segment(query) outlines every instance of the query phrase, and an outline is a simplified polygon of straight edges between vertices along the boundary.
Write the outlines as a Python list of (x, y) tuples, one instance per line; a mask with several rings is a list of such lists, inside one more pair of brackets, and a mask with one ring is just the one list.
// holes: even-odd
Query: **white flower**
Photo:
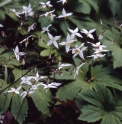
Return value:
[(53, 6), (50, 4), (50, 1), (45, 2), (47, 3), (41, 2), (39, 3), (43, 6), (41, 8), (45, 9), (43, 8), (49, 8)]
[(61, 62), (59, 62), (58, 67), (57, 71), (58, 70), (59, 70), (63, 68), (64, 67), (71, 66), (73, 64), (61, 64)]
[(34, 30), (36, 23), (34, 23), (28, 27), (28, 32), (31, 32), (29, 31)]
[(74, 30), (72, 30), (68, 28), (68, 30), (72, 33), (71, 37), (77, 36), (82, 38), (81, 34), (79, 33), (78, 32), (78, 28), (77, 28)]
[(4, 27), (1, 23), (0, 26), (0, 27)]
[(24, 77), (21, 78), (22, 81), (21, 81), (20, 85), (27, 84), (27, 85), (31, 85), (33, 84), (29, 81), (33, 78), (30, 76), (26, 78)]
[(74, 13), (66, 13), (65, 9), (63, 7), (62, 13), (63, 14), (57, 17), (58, 18), (65, 18), (65, 20), (67, 16), (70, 16)]
[(20, 17), (20, 13), (21, 14), (23, 13), (18, 12), (14, 9), (10, 9), (16, 16)]
[(44, 84), (42, 83), (40, 84), (44, 86), (44, 89), (55, 88), (56, 88), (62, 84), (60, 83), (53, 82), (50, 84)]
[(47, 12), (39, 16), (42, 16), (49, 17), (50, 19), (50, 15), (56, 10), (52, 10), (52, 11)]
[(63, 45), (65, 45), (65, 47), (67, 54), (69, 52), (71, 43), (72, 43), (77, 40), (72, 40), (72, 37), (68, 34), (66, 39), (67, 40), (60, 43), (58, 44)]
[(41, 79), (47, 78), (47, 76), (39, 76), (38, 72), (37, 72), (35, 77), (32, 76), (33, 79), (34, 77), (35, 81), (37, 81)]
[(32, 12), (31, 4), (29, 4), (28, 7), (24, 6), (22, 6), (23, 9), (22, 14), (25, 14), (26, 17), (30, 16), (31, 18), (34, 14), (33, 10)]
[(78, 74), (80, 70), (79, 69), (86, 63), (83, 63), (79, 65), (76, 69), (74, 75), (74, 77), (75, 79)]
[(22, 99), (28, 95), (28, 97), (36, 91), (30, 91), (32, 90), (28, 91), (25, 91), (20, 94), (20, 95), (22, 98)]
[(45, 13), (39, 16), (44, 16), (49, 18), (50, 20), (54, 20), (53, 19), (56, 15), (52, 13), (56, 10), (52, 10), (54, 11), (50, 11)]
[(49, 33), (48, 32), (48, 36), (50, 39), (47, 44), (47, 46), (52, 45), (50, 44), (54, 44), (55, 47), (58, 48), (58, 45), (56, 41), (59, 40), (60, 36), (56, 36), (54, 37)]
[(67, 3), (67, 0), (61, 0), (57, 1), (57, 3), (60, 2), (62, 2), (62, 4)]
[(48, 32), (49, 32), (49, 27), (53, 25), (51, 23), (49, 26), (45, 27), (42, 28), (43, 32), (42, 30), (41, 33)]
[(29, 36), (18, 43), (22, 43), (25, 42), (25, 46), (26, 48), (29, 42), (29, 38), (34, 36), (32, 35)]
[(19, 49), (17, 45), (14, 51), (14, 49), (13, 49), (15, 56), (18, 62), (19, 61), (20, 57), (21, 56), (25, 55), (27, 53), (21, 52), (19, 52)]
[(32, 85), (32, 88), (31, 86), (30, 90), (34, 90), (34, 91), (38, 89), (38, 85), (39, 86), (43, 83), (40, 83), (36, 85)]
[(49, 20), (53, 20), (56, 15), (51, 13), (49, 18), (51, 19)]
[(11, 88), (11, 90), (5, 92), (11, 92), (15, 94), (19, 94), (19, 89), (20, 91), (21, 87), (20, 85), (17, 89), (13, 88)]
[(97, 53), (108, 52), (108, 50), (104, 50), (103, 47), (99, 47), (99, 49), (93, 49), (96, 51), (93, 53)]
[(97, 53), (98, 54), (94, 54), (90, 56), (86, 56), (89, 57), (93, 57), (94, 59), (94, 60), (99, 58), (102, 57), (103, 57), (107, 54), (103, 54)]
[(87, 37), (92, 38), (90, 39), (94, 39), (93, 35), (90, 33), (92, 33), (97, 29), (93, 29), (89, 31), (85, 30), (87, 29), (82, 29), (81, 33), (83, 33), (87, 35)]
[(98, 42), (95, 44), (94, 44), (90, 42), (87, 43), (89, 43), (96, 49), (100, 49), (98, 48), (102, 49), (100, 48), (106, 48), (106, 46), (100, 44), (102, 43)]
[(74, 47), (72, 50), (72, 54), (74, 54), (73, 57), (76, 57), (78, 55), (83, 59), (84, 59), (83, 52), (84, 51), (88, 48), (86, 47), (84, 47), (84, 43), (82, 43), (78, 48), (77, 44), (75, 49)]

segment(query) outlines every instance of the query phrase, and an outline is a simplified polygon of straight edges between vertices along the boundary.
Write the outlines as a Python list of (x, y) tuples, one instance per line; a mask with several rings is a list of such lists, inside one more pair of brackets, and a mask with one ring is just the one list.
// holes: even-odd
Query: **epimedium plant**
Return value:
[[(30, 123), (25, 120), (27, 116), (29, 118), (30, 101), (31, 103), (32, 101), (39, 112), (39, 115), (36, 121), (31, 123), (38, 123), (41, 119), (46, 120), (49, 116), (53, 116), (54, 111), (61, 116), (63, 116), (59, 109), (56, 111), (55, 107), (67, 104), (71, 106), (78, 114), (78, 119), (82, 121), (92, 122), (101, 121), (101, 124), (105, 123), (106, 124), (112, 123), (116, 124), (121, 123), (122, 118), (121, 117), (122, 110), (121, 109), (122, 103), (121, 98), (122, 84), (122, 80), (117, 69), (121, 69), (121, 25), (119, 24), (114, 26), (108, 27), (100, 20), (101, 26), (104, 29), (97, 35), (97, 28), (87, 29), (78, 22), (75, 28), (70, 27), (70, 22), (72, 22), (75, 15), (72, 11), (67, 12), (65, 6), (69, 5), (71, 1), (61, 0), (54, 2), (60, 7), (62, 12), (61, 14), (53, 8), (54, 1), (39, 2), (35, 1), (31, 1), (27, 6), (24, 6), (19, 10), (10, 7), (10, 13), (18, 18), (18, 22), (16, 27), (12, 27), (14, 30), (9, 27), (9, 31), (5, 28), (4, 24), (0, 24), (1, 32), (0, 62), (1, 68), (0, 77), (1, 75), (0, 100), (2, 101), (0, 104), (0, 111), (1, 117), (0, 123), (7, 123), (7, 112), (10, 112), (11, 118), (9, 121), (14, 121), (17, 123)], [(83, 8), (90, 8), (86, 11), (83, 9), (77, 11), (82, 13), (84, 12), (90, 13), (92, 6), (97, 13), (97, 2), (93, 1), (75, 1), (82, 4)], [(58, 23), (60, 18), (60, 23), (64, 22), (64, 28), (60, 27), (66, 36), (64, 38), (58, 31), (59, 28), (53, 25)], [(51, 20), (47, 23), (43, 22), (46, 20)], [(38, 25), (42, 26), (40, 32)], [(35, 3), (33, 7), (31, 2)], [(46, 121), (42, 122), (46, 124)]]

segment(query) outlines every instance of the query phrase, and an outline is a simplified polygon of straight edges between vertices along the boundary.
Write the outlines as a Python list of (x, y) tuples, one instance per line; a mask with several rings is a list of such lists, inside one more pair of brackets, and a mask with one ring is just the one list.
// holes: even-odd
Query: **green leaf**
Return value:
[[(6, 92), (6, 90), (1, 93), (0, 93), (0, 114), (3, 114), (8, 109), (12, 97), (12, 94)], [(1, 79), (0, 79), (0, 92), (5, 88), (8, 86), (7, 83)], [(8, 90), (8, 89), (7, 89)], [(6, 92), (6, 93), (5, 92)]]
[(101, 124), (120, 124), (121, 121), (119, 120), (122, 120), (122, 115), (121, 117), (122, 111), (122, 100), (119, 99), (121, 98), (116, 99), (108, 89), (104, 86), (96, 84), (95, 88), (91, 90), (92, 89), (83, 90), (85, 91), (81, 92), (81, 95), (84, 100), (88, 102), (87, 104), (89, 105), (84, 105), (82, 109), (81, 108), (82, 113), (79, 117), (78, 119), (81, 120), (89, 122), (95, 122), (101, 119), (102, 119), (102, 120)]
[(99, 124), (121, 124), (122, 123), (119, 119), (114, 116), (110, 114), (106, 114), (106, 116), (104, 116), (101, 123)]
[(114, 88), (115, 88), (122, 91), (122, 85), (121, 87), (122, 83), (122, 80), (118, 78), (113, 75), (110, 74), (112, 70), (110, 68), (106, 67), (107, 68), (102, 68), (102, 65), (97, 65), (99, 66), (92, 67), (91, 70), (91, 77), (94, 78), (94, 81), (92, 82), (100, 84)]
[(111, 12), (112, 11), (113, 16), (116, 16), (114, 15), (119, 14), (122, 9), (121, 10), (121, 6), (122, 2), (118, 0), (109, 0), (108, 6), (109, 4), (110, 8)]
[(50, 49), (45, 49), (47, 50), (42, 50), (40, 54), (40, 56), (46, 57), (44, 56), (49, 56), (49, 55), (54, 53), (54, 49), (53, 51)]
[[(105, 113), (105, 111), (100, 109), (101, 108), (96, 108), (95, 106), (91, 105), (87, 105), (82, 108), (82, 113), (84, 113), (80, 115), (78, 119), (81, 120), (89, 122), (95, 122), (101, 119)], [(108, 124), (109, 124), (109, 123), (108, 122)]]
[(15, 77), (14, 81), (18, 79), (24, 74), (27, 72), (24, 70), (20, 70), (16, 68), (15, 67), (13, 71), (12, 69), (12, 73), (14, 74), (14, 79)]
[(47, 93), (45, 89), (42, 89), (44, 88), (40, 86), (37, 91), (32, 94), (31, 97), (34, 103), (38, 110), (42, 112), (44, 114), (50, 114), (49, 110), (48, 106), (49, 107), (48, 101), (49, 103), (51, 100), (50, 96), (51, 96), (50, 92), (48, 90)]
[(82, 0), (83, 1), (79, 1), (80, 3), (78, 7), (77, 5), (77, 9), (74, 11), (80, 12), (86, 14), (90, 14), (91, 8), (90, 6), (86, 1)]
[(105, 32), (105, 35), (106, 37), (104, 41), (102, 41), (104, 45), (106, 45), (108, 50), (112, 51), (112, 55), (114, 59), (113, 65), (115, 69), (116, 68), (122, 66), (122, 56), (121, 58), (122, 52), (122, 48), (119, 46), (122, 44), (121, 40), (122, 42), (122, 37), (116, 37), (120, 34), (119, 33), (116, 29), (112, 28), (112, 30), (109, 30)]
[(81, 90), (82, 86), (82, 82), (75, 81), (73, 82), (72, 82), (58, 89), (57, 94), (56, 92), (56, 97), (62, 100), (70, 99), (74, 99), (79, 91)]
[(99, 7), (97, 2), (99, 1), (93, 0), (87, 0), (87, 1), (94, 9), (98, 14), (99, 10)]
[(22, 101), (22, 98), (20, 96), (16, 95), (17, 96), (13, 96), (11, 106), (11, 111), (15, 119), (16, 120), (20, 123), (18, 124), (22, 124), (25, 119), (26, 115), (27, 117), (27, 112), (28, 108), (27, 99), (23, 99)]

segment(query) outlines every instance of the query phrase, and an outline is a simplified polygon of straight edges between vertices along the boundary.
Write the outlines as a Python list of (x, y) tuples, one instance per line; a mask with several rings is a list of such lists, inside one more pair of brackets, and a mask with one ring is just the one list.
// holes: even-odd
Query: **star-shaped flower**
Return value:
[(65, 64), (61, 64), (61, 62), (59, 62), (58, 67), (57, 71), (58, 70), (59, 70), (65, 67), (71, 66), (73, 64), (67, 64), (69, 63)]
[(57, 17), (58, 18), (65, 18), (65, 20), (67, 16), (70, 16), (74, 13), (66, 13), (65, 9), (63, 7), (62, 13), (63, 14)]
[(94, 48), (95, 49), (100, 49), (98, 48), (102, 49), (100, 48), (106, 48), (106, 46), (100, 44), (102, 43), (98, 42), (96, 44), (89, 42), (87, 43), (90, 43)]
[(72, 50), (72, 54), (74, 54), (73, 57), (76, 57), (78, 55), (83, 59), (84, 59), (83, 50), (84, 52), (87, 48), (88, 47), (84, 47), (84, 43), (82, 43), (78, 48), (77, 44), (75, 49), (74, 47)]
[(93, 57), (94, 59), (94, 60), (105, 56), (107, 54), (103, 54), (97, 53), (98, 54), (94, 54), (90, 56), (86, 56), (89, 57)]
[(45, 9), (43, 8), (49, 8), (53, 6), (53, 5), (50, 4), (50, 1), (45, 2), (47, 3), (41, 2), (39, 3), (43, 6), (41, 8)]
[(49, 16), (56, 10), (52, 10), (52, 11), (47, 12), (39, 16), (51, 17)]
[(45, 27), (43, 27), (41, 33), (48, 32), (49, 32), (49, 27), (53, 25), (51, 23), (49, 26)]
[(27, 53), (21, 52), (19, 52), (19, 49), (17, 45), (14, 51), (14, 49), (13, 49), (15, 56), (18, 62), (19, 61), (20, 57), (21, 56), (25, 55)]
[(97, 29), (93, 29), (89, 31), (85, 30), (87, 29), (82, 29), (81, 33), (83, 33), (87, 35), (87, 37), (92, 38), (90, 39), (94, 39), (93, 35), (90, 33), (92, 33)]
[(11, 88), (11, 90), (5, 92), (11, 92), (15, 94), (19, 94), (19, 89), (20, 91), (21, 87), (20, 85), (17, 89), (13, 88)]
[(25, 91), (20, 94), (20, 95), (22, 98), (22, 99), (26, 97), (27, 95), (28, 97), (36, 91), (32, 90), (29, 90), (31, 91)]
[(71, 36), (68, 34), (66, 39), (67, 40), (60, 43), (58, 44), (63, 45), (65, 45), (66, 52), (68, 53), (70, 49), (71, 43), (72, 43), (77, 40), (73, 40)]
[(35, 81), (37, 81), (41, 79), (47, 78), (47, 76), (40, 76), (37, 71), (35, 78), (34, 76), (31, 77), (35, 79)]
[(86, 63), (84, 63), (80, 64), (75, 70), (74, 77), (75, 79), (78, 74), (80, 70), (79, 69)]
[(56, 36), (54, 37), (49, 33), (48, 32), (48, 36), (50, 39), (47, 44), (47, 46), (52, 45), (50, 44), (54, 44), (55, 47), (58, 48), (58, 45), (56, 41), (59, 40), (60, 36)]
[(33, 31), (36, 25), (36, 23), (34, 23), (28, 27), (28, 31), (29, 33), (32, 29)]
[(18, 12), (14, 9), (10, 9), (16, 16), (21, 17), (19, 16), (23, 13)]
[(93, 53), (97, 53), (108, 52), (108, 50), (104, 50), (103, 47), (99, 47), (99, 49), (93, 49), (96, 51)]
[(40, 84), (32, 85), (33, 86), (29, 89), (31, 90), (35, 90), (34, 91), (38, 89), (38, 85), (39, 86), (43, 83), (38, 83)]
[(81, 34), (79, 33), (78, 32), (78, 28), (77, 28), (74, 30), (72, 30), (68, 28), (68, 30), (72, 33), (71, 37), (77, 36), (82, 38)]
[(29, 81), (33, 78), (30, 76), (26, 78), (24, 77), (21, 78), (22, 81), (21, 81), (20, 85), (27, 84), (27, 85), (31, 85), (33, 84)]
[(34, 14), (33, 10), (32, 12), (31, 4), (29, 4), (28, 7), (24, 6), (22, 6), (23, 9), (22, 14), (25, 14), (25, 17), (29, 17), (28, 16), (32, 17)]
[(31, 35), (19, 42), (20, 44), (24, 42), (25, 42), (25, 46), (26, 48), (29, 43), (29, 38), (34, 36), (32, 35)]
[(56, 88), (62, 84), (60, 83), (53, 82), (49, 84), (46, 84), (42, 83), (40, 84), (44, 86), (44, 89), (55, 88)]

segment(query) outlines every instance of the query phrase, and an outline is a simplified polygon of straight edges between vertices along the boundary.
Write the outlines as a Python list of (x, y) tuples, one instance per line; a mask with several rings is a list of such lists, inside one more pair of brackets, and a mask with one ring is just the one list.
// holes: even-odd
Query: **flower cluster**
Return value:
[[(19, 95), (23, 98), (22, 99), (26, 97), (27, 96), (31, 96), (31, 94), (32, 94), (37, 90), (40, 85), (45, 87), (44, 88), (44, 89), (55, 88), (56, 88), (61, 85), (61, 83), (57, 83), (55, 82), (44, 84), (46, 83), (40, 82), (38, 81), (41, 81), (46, 78), (48, 77), (46, 76), (40, 76), (38, 73), (38, 71), (35, 76), (21, 77), (21, 81), (19, 87), (17, 88), (10, 88), (12, 89), (5, 92), (9, 92), (10, 94), (10, 92), (14, 94), (14, 95), (19, 94), (21, 94)], [(24, 90), (25, 91), (22, 90), (23, 88)]]
[[(63, 46), (65, 47), (65, 50), (66, 54), (70, 54), (71, 52), (72, 57), (79, 57), (80, 60), (81, 58), (81, 64), (76, 67), (75, 68), (72, 64), (68, 63), (61, 64), (61, 62), (59, 62), (58, 67), (55, 69), (57, 73), (58, 72), (62, 71), (62, 69), (67, 68), (71, 68), (71, 65), (74, 70), (74, 79), (78, 75), (81, 70), (80, 69), (85, 63), (85, 59), (89, 57), (93, 57), (95, 59), (94, 60), (104, 56), (107, 55), (102, 53), (109, 51), (107, 50), (105, 50), (106, 46), (102, 45), (101, 46), (101, 42), (94, 43), (87, 41), (87, 43), (82, 41), (83, 37), (84, 39), (84, 33), (87, 38), (87, 39), (94, 40), (94, 36), (93, 33), (95, 33), (96, 29), (87, 30), (83, 28), (80, 32), (80, 30), (78, 27), (73, 30), (68, 27), (67, 28), (68, 31), (65, 40), (61, 41), (61, 35), (59, 36), (55, 36), (50, 33), (49, 28), (53, 26), (54, 25), (50, 24), (45, 27), (42, 27), (42, 29), (40, 32), (42, 36), (44, 33), (48, 36), (49, 40), (47, 42), (47, 46), (53, 45), (53, 47), (57, 50)], [(35, 76), (31, 76), (21, 77), (21, 81), (18, 87), (19, 88), (10, 88), (12, 89), (5, 92), (11, 92), (15, 94), (20, 94), (23, 100), (26, 96), (30, 96), (32, 94), (37, 90), (39, 86), (43, 86), (46, 91), (50, 88), (59, 88), (57, 87), (61, 85), (61, 83), (57, 83), (55, 82), (49, 83), (49, 81), (43, 81), (49, 77), (46, 76), (40, 76), (38, 72), (37, 72)], [(33, 18), (35, 15), (34, 9), (32, 8), (30, 3), (26, 8), (26, 6), (22, 6), (22, 12), (19, 12), (14, 9), (10, 9), (17, 17), (21, 18), (24, 16), (25, 18), (29, 18), (29, 17)], [(63, 7), (62, 11), (62, 15), (57, 16), (55, 13), (55, 10), (52, 10), (44, 13), (40, 15), (40, 19), (43, 16), (50, 19), (50, 20), (62, 18), (66, 19), (67, 17), (72, 15), (74, 13), (67, 13), (65, 9)], [(27, 54), (28, 53), (23, 52), (19, 52), (19, 49), (18, 44), (13, 50), (17, 61), (20, 61), (21, 56), (23, 56)], [(42, 10), (44, 10), (46, 8), (52, 8), (53, 6), (50, 2), (50, 1), (45, 2), (47, 3), (41, 2), (39, 3), (39, 7), (40, 5)], [(29, 42), (30, 37), (31, 38), (34, 37), (34, 34), (30, 34), (32, 35), (26, 36), (23, 40), (18, 43), (20, 44), (25, 43), (26, 50)], [(84, 56), (85, 51), (87, 53), (88, 48), (87, 44), (93, 45), (92, 46), (94, 52), (93, 55), (88, 56)], [(28, 26), (27, 32), (31, 33), (32, 30), (35, 30), (36, 24), (35, 22), (29, 25), (29, 27)], [(67, 2), (67, 0), (60, 0), (56, 2), (58, 3), (62, 2), (62, 4), (68, 3)], [(101, 35), (100, 34), (99, 39), (100, 41), (103, 37), (103, 35)], [(0, 23), (0, 27), (3, 27), (2, 23), (1, 25)], [(22, 21), (21, 23), (21, 27), (23, 25)]]

